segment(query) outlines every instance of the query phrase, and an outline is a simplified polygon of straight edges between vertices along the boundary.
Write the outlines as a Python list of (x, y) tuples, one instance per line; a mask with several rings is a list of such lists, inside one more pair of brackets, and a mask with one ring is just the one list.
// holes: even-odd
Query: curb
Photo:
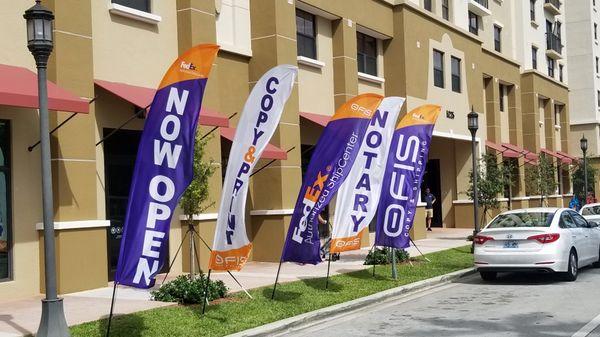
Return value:
[(269, 336), (278, 333), (282, 333), (288, 330), (307, 324), (314, 325), (316, 321), (327, 318), (328, 319), (340, 314), (349, 312), (360, 309), (366, 306), (386, 301), (394, 297), (405, 295), (451, 282), (460, 278), (474, 274), (477, 270), (473, 267), (447, 274), (390, 289), (350, 301), (327, 307), (299, 315), (229, 335), (229, 337), (242, 337)]

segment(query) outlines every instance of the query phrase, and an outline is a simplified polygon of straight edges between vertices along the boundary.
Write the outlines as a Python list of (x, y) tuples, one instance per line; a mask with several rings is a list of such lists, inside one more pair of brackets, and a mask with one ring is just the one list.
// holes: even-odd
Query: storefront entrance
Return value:
[(12, 237), (12, 229), (10, 197), (11, 193), (10, 188), (11, 185), (10, 180), (10, 126), (9, 121), (4, 120), (0, 120), (0, 281), (8, 280), (12, 280), (12, 263), (11, 259)]
[[(123, 227), (127, 208), (129, 192), (137, 153), (138, 145), (141, 138), (141, 131), (133, 130), (119, 130), (106, 139), (103, 144), (104, 149), (106, 213), (106, 219), (110, 221), (110, 226), (107, 230), (107, 250), (109, 279), (112, 280), (117, 267), (118, 260)], [(113, 131), (113, 129), (104, 129), (104, 135), (105, 137)], [(163, 265), (168, 267), (168, 262)]]
[(440, 159), (430, 159), (427, 164), (421, 187), (421, 195), (422, 201), (425, 194), (425, 189), (428, 187), (437, 200), (433, 205), (434, 211), (434, 216), (432, 222), (432, 227), (442, 227), (442, 199), (441, 190), (440, 167)]

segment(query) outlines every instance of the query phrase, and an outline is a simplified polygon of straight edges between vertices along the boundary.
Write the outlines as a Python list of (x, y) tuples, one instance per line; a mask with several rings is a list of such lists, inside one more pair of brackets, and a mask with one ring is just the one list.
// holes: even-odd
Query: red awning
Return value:
[[(142, 109), (147, 107), (152, 103), (156, 90), (154, 89), (115, 82), (100, 80), (95, 80), (94, 83), (98, 86), (110, 92), (120, 98)], [(227, 118), (212, 110), (202, 107), (200, 113), (199, 124), (203, 125), (212, 126), (228, 127), (229, 123)]]
[(559, 151), (556, 152), (556, 153), (561, 156), (568, 160), (570, 160), (569, 162), (563, 161), (563, 163), (570, 164), (571, 164), (574, 162), (578, 162), (578, 158), (575, 157), (570, 155), (567, 153)]
[(562, 159), (564, 157), (562, 157), (555, 152), (547, 149), (545, 148), (541, 148), (540, 152), (553, 157), (558, 159)]
[(485, 142), (486, 147), (487, 147), (500, 153), (501, 153), (504, 158), (517, 158), (521, 155), (519, 153), (504, 147), (500, 145), (487, 140)]
[(534, 165), (538, 165), (539, 155), (536, 154), (532, 152), (526, 150), (522, 150), (525, 152), (523, 153), (525, 156), (525, 163), (528, 164)]
[[(268, 144), (266, 148), (261, 155), (261, 159), (268, 159), (287, 160), (287, 153), (283, 150), (278, 147), (271, 144)], [(236, 128), (220, 128), (221, 136), (222, 137), (232, 142), (235, 135)]]
[(324, 127), (327, 125), (331, 118), (331, 116), (329, 116), (317, 114), (306, 112), (299, 112), (300, 116), (305, 119), (312, 122)]
[[(14, 66), (0, 64), (0, 105), (30, 108), (39, 108), (37, 75), (33, 72), (25, 68)], [(65, 111), (79, 113), (89, 113), (89, 101), (80, 98), (55, 84), (47, 80), (48, 96), (48, 108), (51, 110)]]

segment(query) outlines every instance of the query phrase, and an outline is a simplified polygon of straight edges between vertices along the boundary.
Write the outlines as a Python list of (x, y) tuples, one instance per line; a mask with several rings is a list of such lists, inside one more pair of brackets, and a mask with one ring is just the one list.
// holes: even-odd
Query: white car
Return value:
[(474, 239), (474, 262), (483, 280), (494, 280), (499, 272), (533, 271), (556, 272), (562, 273), (566, 280), (573, 281), (577, 278), (579, 268), (592, 264), (599, 267), (600, 261), (600, 229), (595, 222), (589, 222), (578, 213), (570, 209), (562, 208), (531, 208), (504, 212), (495, 217)]
[(582, 216), (588, 220), (588, 222), (594, 222), (599, 223), (600, 221), (600, 203), (591, 203), (593, 204), (588, 204), (583, 206), (579, 211)]

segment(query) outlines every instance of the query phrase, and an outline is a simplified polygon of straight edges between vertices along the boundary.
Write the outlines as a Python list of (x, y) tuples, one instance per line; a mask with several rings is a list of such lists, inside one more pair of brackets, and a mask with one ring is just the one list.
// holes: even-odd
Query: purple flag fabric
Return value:
[(405, 115), (399, 122), (393, 135), (384, 178), (377, 218), (375, 245), (397, 248), (408, 248), (410, 242), (409, 231), (412, 227), (417, 206), (420, 188), (427, 161), (434, 126), (440, 112), (440, 107), (433, 105), (424, 105), (413, 110)]
[(193, 162), (195, 138), (201, 104), (208, 76), (219, 47), (215, 45), (199, 45), (189, 50), (176, 60), (165, 75), (156, 93), (146, 120), (139, 146), (130, 192), (115, 281), (120, 284), (141, 288), (151, 288), (155, 282), (154, 278), (164, 263), (168, 248), (168, 238), (171, 218), (181, 196), (191, 181), (193, 174)]
[(324, 130), (315, 148), (301, 187), (289, 228), (281, 259), (284, 262), (292, 262), (316, 264), (322, 261), (319, 253), (320, 245), (318, 226), (318, 215), (328, 204), (347, 176), (357, 156), (369, 123), (374, 113), (384, 97), (374, 94), (364, 94), (355, 97), (347, 102), (338, 109)]

